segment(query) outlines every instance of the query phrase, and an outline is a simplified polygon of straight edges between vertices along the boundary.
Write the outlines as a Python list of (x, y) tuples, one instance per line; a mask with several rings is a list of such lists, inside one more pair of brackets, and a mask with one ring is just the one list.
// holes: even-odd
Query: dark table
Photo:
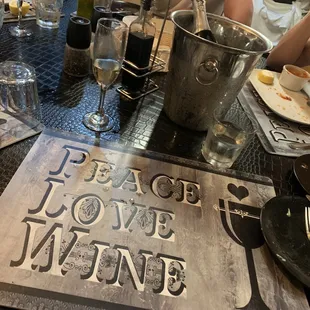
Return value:
[[(164, 92), (160, 91), (139, 102), (132, 102), (120, 99), (115, 88), (108, 91), (106, 99), (106, 111), (115, 118), (116, 124), (111, 132), (96, 134), (83, 126), (82, 118), (85, 113), (96, 109), (99, 98), (99, 88), (92, 77), (80, 79), (71, 78), (62, 73), (64, 51), (66, 40), (66, 31), (70, 13), (76, 10), (76, 0), (64, 0), (64, 6), (65, 17), (61, 18), (60, 28), (55, 30), (47, 30), (36, 26), (35, 21), (29, 21), (25, 24), (34, 30), (34, 35), (28, 38), (17, 39), (10, 36), (9, 31), (10, 24), (4, 24), (0, 32), (0, 61), (11, 60), (24, 62), (34, 67), (37, 74), (39, 96), (42, 106), (43, 122), (46, 127), (55, 128), (99, 138), (104, 140), (115, 141), (127, 145), (200, 161), (204, 161), (200, 151), (202, 141), (206, 133), (193, 132), (176, 125), (169, 120), (162, 110)], [(265, 152), (258, 139), (254, 138), (238, 159), (232, 168), (240, 171), (267, 176), (272, 179), (278, 194), (283, 194), (302, 191), (292, 174), (293, 159), (270, 155)], [(1, 194), (9, 181), (37, 138), (33, 137), (0, 150), (0, 192)], [(164, 75), (157, 77), (164, 90)], [(236, 101), (234, 105), (236, 112), (241, 111), (240, 105)]]
[[(42, 106), (43, 122), (46, 127), (68, 131), (110, 141), (115, 141), (121, 144), (154, 151), (198, 161), (204, 162), (201, 152), (201, 144), (207, 133), (194, 132), (176, 125), (169, 120), (162, 110), (164, 93), (165, 74), (156, 76), (162, 90), (138, 102), (134, 102), (121, 99), (115, 88), (108, 91), (106, 98), (106, 112), (115, 119), (115, 125), (111, 132), (97, 134), (87, 129), (82, 123), (82, 118), (87, 112), (96, 110), (99, 99), (99, 88), (92, 76), (80, 79), (70, 78), (63, 73), (63, 58), (66, 41), (66, 31), (70, 13), (76, 10), (77, 0), (64, 0), (64, 7), (65, 17), (61, 18), (60, 28), (55, 30), (48, 30), (37, 27), (34, 21), (30, 21), (25, 24), (34, 30), (34, 35), (28, 38), (18, 39), (11, 37), (9, 33), (10, 24), (4, 24), (0, 32), (0, 62), (8, 60), (17, 61), (22, 61), (34, 67), (37, 74), (38, 88), (40, 100)], [(292, 169), (294, 159), (290, 158), (271, 155), (265, 152), (256, 136), (249, 144), (235, 163), (232, 168), (239, 171), (266, 176), (273, 180), (277, 194), (303, 194), (303, 190), (295, 179)], [(0, 194), (2, 193), (17, 169), (36, 140), (37, 135), (0, 150)], [(233, 106), (237, 113), (243, 113), (237, 99)]]

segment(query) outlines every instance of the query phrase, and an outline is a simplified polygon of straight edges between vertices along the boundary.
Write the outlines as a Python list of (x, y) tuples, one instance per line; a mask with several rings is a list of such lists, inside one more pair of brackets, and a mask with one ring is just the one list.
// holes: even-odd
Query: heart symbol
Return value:
[(246, 187), (242, 186), (237, 187), (235, 184), (230, 183), (227, 187), (228, 191), (234, 195), (234, 196), (238, 198), (239, 202), (240, 201), (245, 198), (249, 196), (249, 193)]

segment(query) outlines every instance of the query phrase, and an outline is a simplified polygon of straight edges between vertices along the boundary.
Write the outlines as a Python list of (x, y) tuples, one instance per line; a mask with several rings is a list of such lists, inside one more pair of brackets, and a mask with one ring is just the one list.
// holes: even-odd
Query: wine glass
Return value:
[(239, 309), (252, 309), (269, 310), (269, 309), (263, 300), (260, 294), (252, 250), (261, 247), (264, 243), (264, 239), (261, 230), (259, 218), (260, 218), (260, 209), (255, 207), (245, 205), (232, 202), (228, 202), (229, 217), (231, 226), (229, 225), (226, 216), (224, 200), (220, 199), (219, 203), (221, 214), (221, 220), (224, 228), (230, 238), (245, 249), (246, 258), (247, 262), (252, 295), (247, 305)]
[(12, 26), (9, 30), (11, 35), (15, 37), (24, 37), (32, 35), (33, 32), (29, 29), (24, 28), (21, 26), (22, 14), (22, 10), (23, 0), (17, 0), (18, 16), (18, 22), (16, 26)]
[(100, 18), (98, 22), (95, 35), (93, 53), (94, 53), (93, 64), (93, 72), (98, 84), (100, 85), (101, 93), (99, 106), (96, 112), (87, 113), (83, 118), (83, 122), (86, 127), (94, 131), (101, 132), (110, 130), (113, 126), (113, 119), (104, 113), (104, 102), (106, 91), (115, 81), (118, 76), (122, 66), (126, 48), (128, 36), (128, 28), (126, 24), (113, 18)]

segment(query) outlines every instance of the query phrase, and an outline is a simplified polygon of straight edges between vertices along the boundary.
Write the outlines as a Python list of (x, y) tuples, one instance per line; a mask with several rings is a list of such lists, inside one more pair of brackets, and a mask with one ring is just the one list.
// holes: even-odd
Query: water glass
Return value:
[(63, 0), (36, 0), (36, 23), (41, 27), (51, 29), (60, 27), (59, 26), (60, 21), (62, 6), (63, 8)]
[(1, 108), (12, 116), (24, 122), (30, 127), (38, 126), (41, 120), (41, 109), (38, 97), (36, 77), (34, 68), (24, 63), (20, 62), (7, 61), (0, 63), (0, 104)]
[(213, 115), (212, 124), (208, 130), (207, 136), (202, 146), (202, 153), (206, 161), (217, 168), (230, 168), (241, 152), (247, 143), (255, 133), (256, 123), (253, 119), (248, 117), (245, 113), (235, 113), (231, 110), (220, 108), (215, 109)]

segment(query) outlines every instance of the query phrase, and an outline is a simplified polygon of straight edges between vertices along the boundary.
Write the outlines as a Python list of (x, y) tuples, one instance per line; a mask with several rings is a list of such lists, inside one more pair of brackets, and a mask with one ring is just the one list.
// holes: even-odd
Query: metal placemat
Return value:
[(2, 111), (0, 107), (0, 149), (22, 140), (40, 133), (44, 129), (44, 125), (32, 117), (18, 113), (7, 110), (3, 110)]
[(259, 130), (257, 134), (265, 150), (269, 153), (283, 156), (296, 157), (300, 156), (310, 151), (299, 149), (291, 149), (288, 144), (293, 142), (302, 143), (310, 143), (310, 126), (307, 126), (291, 122), (282, 118), (270, 110), (253, 87), (250, 82), (247, 82), (239, 94), (238, 99), (244, 110), (255, 118), (259, 124)]
[(271, 180), (253, 175), (232, 175), (231, 171), (217, 170), (200, 162), (196, 170), (188, 160), (179, 165), (180, 159), (102, 141), (78, 135), (47, 129), (38, 139), (0, 198), (1, 211), (0, 226), (2, 239), (0, 247), (0, 304), (25, 309), (108, 309), (112, 310), (147, 309), (202, 309), (233, 309), (308, 309), (308, 304), (300, 286), (291, 284), (274, 262), (264, 243), (259, 220), (261, 208), (275, 193)]

